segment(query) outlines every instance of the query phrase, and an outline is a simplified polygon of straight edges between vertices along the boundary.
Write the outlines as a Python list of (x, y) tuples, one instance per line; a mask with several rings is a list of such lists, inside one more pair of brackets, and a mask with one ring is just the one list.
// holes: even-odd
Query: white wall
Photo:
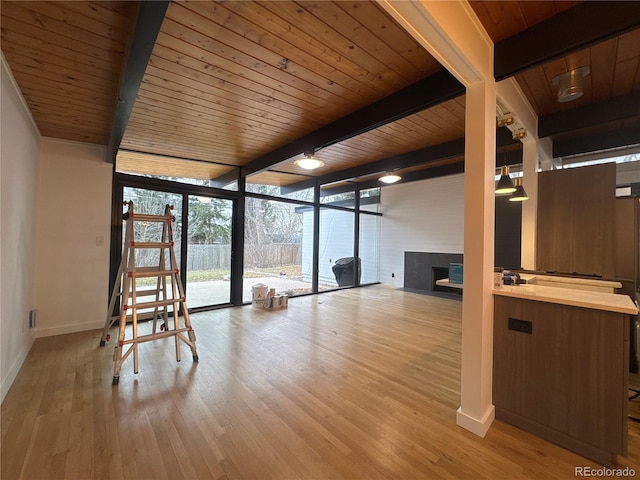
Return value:
[(104, 162), (104, 147), (43, 138), (39, 163), (38, 199), (36, 214), (37, 235), (36, 250), (36, 295), (38, 314), (38, 323), (35, 330), (38, 337), (54, 335), (100, 328), (104, 325), (109, 294), (108, 289), (110, 216), (112, 165)]
[(380, 260), (380, 282), (399, 287), (403, 287), (404, 271), (404, 251), (440, 253), (463, 253), (464, 197), (464, 174), (384, 187), (381, 191), (381, 211), (383, 215), (381, 225)]
[(29, 311), (35, 306), (34, 254), (34, 213), (36, 194), (36, 182), (39, 141), (39, 134), (31, 119), (25, 104), (2, 57), (0, 88), (1, 92), (0, 151), (0, 257), (1, 271), (0, 294), (0, 348), (1, 398), (4, 399), (33, 343), (33, 334), (28, 328)]

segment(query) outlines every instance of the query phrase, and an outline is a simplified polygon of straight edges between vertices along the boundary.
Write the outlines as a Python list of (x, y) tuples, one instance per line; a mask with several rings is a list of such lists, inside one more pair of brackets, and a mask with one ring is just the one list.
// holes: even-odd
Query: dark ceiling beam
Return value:
[[(342, 170), (292, 184), (281, 188), (281, 194), (288, 194), (314, 186), (317, 178), (321, 185), (345, 181), (387, 171), (391, 171), (429, 163), (455, 157), (464, 156), (464, 138), (421, 149), (354, 167)], [(496, 129), (496, 148), (513, 145), (521, 142), (512, 138), (512, 133), (505, 127)]]
[(532, 67), (569, 54), (636, 28), (640, 25), (640, 1), (585, 1), (523, 31), (495, 44), (494, 53), (494, 76), (497, 81), (513, 76)]
[(465, 90), (464, 86), (447, 71), (443, 70), (379, 100), (334, 122), (251, 161), (242, 167), (241, 175), (246, 176), (257, 173), (302, 153), (314, 151), (340, 142), (423, 110), (464, 94)]
[[(421, 180), (435, 178), (457, 174), (464, 173), (464, 161), (454, 163), (430, 168), (422, 170), (407, 173), (402, 175), (402, 179), (392, 185), (396, 185)], [(370, 181), (360, 182), (359, 185), (361, 190), (378, 187), (389, 186), (381, 183), (377, 180), (368, 180)]]
[[(387, 171), (391, 171), (462, 155), (464, 152), (464, 138), (452, 141), (376, 161), (316, 177), (321, 185), (339, 182)], [(315, 179), (306, 180), (281, 188), (283, 194), (291, 193), (306, 188), (310, 188), (311, 182), (315, 182)]]
[(135, 102), (136, 97), (170, 1), (141, 1), (138, 10), (133, 32), (124, 64), (118, 92), (118, 100), (106, 153), (106, 162), (114, 163), (119, 148)]
[(640, 128), (633, 126), (617, 130), (585, 135), (568, 139), (558, 139), (553, 141), (553, 158), (563, 157), (628, 146), (633, 145), (640, 144)]
[(228, 185), (234, 182), (239, 180), (240, 172), (240, 167), (232, 167), (229, 171), (219, 176), (214, 179), (210, 180), (210, 186), (217, 188), (223, 188)]
[[(464, 161), (460, 161), (452, 164), (428, 168), (421, 170), (402, 174), (402, 180), (395, 184), (440, 177), (464, 172)], [(521, 165), (523, 162), (523, 153), (522, 149), (509, 151), (496, 157), (496, 165), (501, 166), (506, 165), (510, 166)], [(322, 197), (336, 194), (354, 191), (356, 182), (351, 182), (345, 185), (341, 185), (320, 190)], [(376, 180), (369, 180), (362, 182), (357, 182), (360, 190), (371, 188), (389, 186)]]
[(594, 126), (613, 121), (617, 121), (636, 116), (640, 116), (640, 93), (634, 93), (629, 95), (619, 96), (608, 100), (563, 111), (540, 118), (538, 124), (538, 137), (542, 138), (583, 128)]

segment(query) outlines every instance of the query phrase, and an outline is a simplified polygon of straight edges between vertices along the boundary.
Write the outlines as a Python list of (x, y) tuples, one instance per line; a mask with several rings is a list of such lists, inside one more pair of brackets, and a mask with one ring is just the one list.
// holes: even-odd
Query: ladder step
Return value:
[(136, 248), (169, 248), (173, 246), (173, 242), (140, 242), (132, 241), (131, 243), (131, 247)]
[[(142, 297), (154, 295), (159, 294), (164, 291), (162, 289), (158, 289), (152, 288), (154, 289), (146, 289), (136, 290), (136, 297)], [(133, 294), (133, 290), (129, 290), (129, 298), (131, 298)]]
[(156, 277), (167, 276), (179, 273), (175, 270), (159, 270), (154, 267), (143, 267), (141, 268), (136, 268), (136, 271), (132, 272), (128, 272), (131, 277), (140, 278)]
[(172, 299), (155, 301), (139, 303), (128, 305), (128, 309), (134, 308), (141, 309), (172, 305), (175, 303), (181, 303), (186, 300), (183, 298), (175, 298), (177, 299)]
[(130, 214), (133, 221), (147, 221), (156, 222), (173, 221), (173, 217), (165, 215), (155, 215), (145, 214), (133, 213)]

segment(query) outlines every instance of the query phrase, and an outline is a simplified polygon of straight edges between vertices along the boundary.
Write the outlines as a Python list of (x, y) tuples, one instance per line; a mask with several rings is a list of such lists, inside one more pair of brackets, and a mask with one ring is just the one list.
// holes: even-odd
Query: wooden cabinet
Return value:
[(585, 167), (541, 172), (538, 177), (538, 199), (536, 237), (536, 269), (544, 271), (552, 271), (590, 275), (596, 274), (606, 278), (615, 278), (615, 252), (616, 170), (615, 163)]
[(611, 454), (626, 454), (627, 443), (628, 328), (629, 316), (625, 314), (516, 298), (495, 296), (494, 335), (493, 396), (497, 418), (516, 425), (533, 433), (606, 465), (611, 463)]

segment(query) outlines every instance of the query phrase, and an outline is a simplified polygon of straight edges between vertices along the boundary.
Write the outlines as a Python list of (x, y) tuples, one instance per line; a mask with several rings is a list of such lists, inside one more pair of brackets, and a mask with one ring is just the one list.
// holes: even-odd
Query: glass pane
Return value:
[[(172, 211), (175, 218), (173, 229), (174, 252), (177, 266), (180, 266), (181, 238), (181, 208), (182, 204), (181, 195), (139, 188), (124, 187), (123, 192), (123, 198), (124, 202), (133, 201), (133, 213), (155, 215), (163, 215), (167, 204), (174, 207)], [(136, 242), (159, 242), (162, 238), (163, 224), (159, 222), (135, 222), (133, 237)], [(136, 263), (136, 268), (149, 267), (158, 267), (163, 260), (160, 249), (136, 249), (135, 255)], [(160, 288), (157, 277), (136, 279), (136, 289), (138, 296), (144, 296), (144, 291), (157, 292)], [(126, 223), (123, 219), (122, 232), (123, 247), (126, 231)], [(139, 309), (138, 314), (150, 313), (154, 309)], [(167, 265), (169, 261), (164, 251), (165, 261)], [(127, 212), (127, 207), (123, 206), (123, 212)], [(131, 299), (127, 302), (131, 305)], [(170, 312), (173, 307), (169, 306)]]
[(355, 264), (353, 260), (354, 220), (354, 213), (346, 211), (325, 208), (321, 208), (320, 217), (319, 256), (319, 290), (325, 290), (338, 287), (354, 285), (354, 276)]
[(367, 189), (360, 191), (360, 209), (364, 211), (379, 212), (380, 208), (380, 201), (381, 189), (378, 187), (375, 188)]
[(217, 187), (237, 191), (237, 181), (232, 182), (224, 186), (213, 185), (210, 179), (224, 175), (237, 168), (226, 165), (175, 158), (166, 156), (123, 151), (117, 153), (115, 168), (117, 172), (187, 184)]
[(340, 193), (332, 194), (328, 193), (330, 190), (326, 192), (321, 192), (321, 198), (320, 200), (321, 204), (337, 206), (348, 208), (355, 208), (355, 191), (348, 191)]
[(251, 286), (260, 283), (276, 289), (276, 293), (284, 293), (293, 296), (311, 292), (311, 266), (303, 262), (302, 252), (309, 247), (312, 252), (313, 221), (313, 208), (272, 200), (254, 198), (247, 196), (246, 201), (245, 218), (243, 302), (251, 301)]
[(381, 217), (376, 215), (360, 214), (359, 254), (361, 259), (361, 269), (362, 267), (361, 280), (362, 284), (379, 282), (379, 253), (380, 221)]
[(208, 306), (230, 303), (231, 251), (232, 214), (233, 203), (231, 200), (199, 196), (189, 196), (188, 230), (187, 235), (187, 279), (186, 292), (189, 308)]
[(246, 192), (251, 193), (257, 193), (276, 197), (309, 202), (313, 202), (313, 188), (306, 188), (298, 190), (292, 192), (288, 192), (280, 186), (248, 183), (246, 185)]

